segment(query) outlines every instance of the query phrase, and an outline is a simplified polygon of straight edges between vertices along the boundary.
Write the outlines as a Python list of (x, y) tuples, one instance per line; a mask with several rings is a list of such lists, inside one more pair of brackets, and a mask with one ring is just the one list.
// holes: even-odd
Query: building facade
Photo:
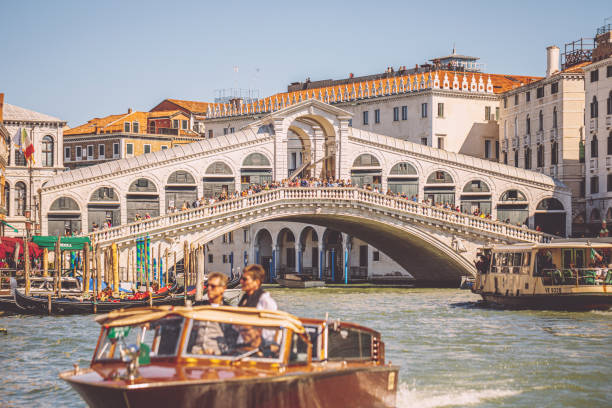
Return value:
[(64, 163), (68, 168), (74, 169), (80, 167), (88, 166), (122, 158), (126, 158), (170, 148), (177, 145), (191, 143), (202, 138), (190, 128), (190, 116), (179, 110), (150, 112), (139, 112), (130, 110), (126, 114), (112, 115), (102, 118), (95, 118), (82, 125), (64, 131), (64, 142), (62, 151)]
[[(612, 61), (612, 49), (607, 58), (602, 59), (585, 67), (585, 95), (587, 107), (585, 112), (586, 134), (585, 152), (586, 170), (586, 186), (587, 196), (585, 213), (583, 217), (588, 224), (591, 233), (597, 233), (603, 220), (612, 222)], [(610, 31), (606, 35), (606, 46), (610, 43)]]
[[(547, 77), (529, 84), (519, 86), (502, 94), (499, 119), (499, 142), (501, 146), (501, 154), (500, 161), (511, 166), (537, 171), (558, 179), (571, 189), (573, 198), (571, 215), (574, 222), (573, 231), (580, 234), (583, 226), (579, 215), (584, 211), (584, 165), (581, 156), (581, 145), (583, 141), (584, 83), (583, 67), (588, 63), (582, 63), (560, 72), (559, 59), (559, 48), (554, 46), (547, 49), (549, 65), (547, 69)], [(550, 221), (556, 223), (565, 223), (560, 219)], [(540, 227), (549, 230), (550, 226), (540, 225)]]
[[(9, 159), (6, 167), (4, 181), (4, 200), (7, 212), (5, 221), (11, 226), (4, 229), (7, 236), (24, 236), (28, 212), (33, 226), (33, 233), (40, 233), (42, 215), (40, 190), (45, 183), (54, 176), (64, 171), (63, 157), (60, 152), (63, 141), (63, 129), (67, 122), (54, 117), (9, 104), (5, 102), (2, 107), (2, 123), (9, 137)], [(33, 161), (31, 165), (27, 163), (18, 142), (24, 128), (28, 134), (34, 147)], [(80, 223), (66, 218), (66, 228), (80, 231)]]

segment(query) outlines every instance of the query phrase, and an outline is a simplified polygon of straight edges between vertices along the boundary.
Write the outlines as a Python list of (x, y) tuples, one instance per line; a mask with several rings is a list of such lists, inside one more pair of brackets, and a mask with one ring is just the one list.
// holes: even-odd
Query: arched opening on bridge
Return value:
[(156, 186), (152, 181), (145, 178), (140, 178), (131, 183), (126, 197), (127, 205), (127, 218), (128, 222), (133, 222), (138, 214), (139, 217), (145, 218), (147, 214), (151, 217), (158, 217), (160, 212), (159, 207), (159, 197)]
[(445, 203), (453, 205), (455, 204), (455, 187), (453, 179), (451, 175), (444, 171), (440, 170), (432, 173), (429, 176), (424, 187), (424, 191), (425, 199), (429, 200), (430, 203), (434, 204), (439, 203), (443, 204)]
[(116, 226), (120, 224), (121, 220), (120, 215), (120, 203), (119, 196), (113, 187), (100, 187), (92, 194), (88, 203), (88, 231), (93, 231), (94, 225), (99, 228)]
[[(317, 139), (317, 137), (313, 138), (314, 145), (310, 147), (310, 152), (305, 144), (304, 149), (303, 162), (306, 163), (310, 160), (316, 176), (324, 178), (336, 178), (336, 135), (333, 122), (322, 116), (314, 114), (308, 114), (297, 117), (293, 120), (300, 122), (317, 129), (321, 129), (323, 136), (323, 140)], [(305, 143), (303, 136), (302, 138), (303, 143)], [(305, 155), (309, 152), (309, 156)]]
[(48, 231), (49, 235), (68, 236), (79, 234), (81, 231), (81, 212), (78, 203), (73, 199), (69, 197), (60, 197), (52, 203), (47, 214), (48, 224)]
[(270, 282), (270, 275), (272, 260), (273, 242), (272, 237), (269, 231), (265, 228), (258, 231), (255, 238), (255, 263), (259, 264), (263, 266), (266, 272), (266, 281)]
[(543, 232), (561, 236), (565, 236), (565, 221), (566, 214), (563, 206), (561, 202), (555, 198), (546, 198), (540, 201), (537, 206), (535, 212), (535, 227), (539, 226)]
[(529, 215), (528, 205), (529, 204), (524, 193), (516, 189), (512, 189), (504, 192), (500, 197), (497, 207), (497, 220), (514, 225), (520, 225), (527, 224)]
[(297, 268), (299, 273), (312, 276), (318, 276), (318, 270), (320, 254), (319, 253), (319, 238), (317, 232), (311, 226), (307, 226), (301, 231), (300, 236), (298, 250), (297, 249), (298, 263)]
[(388, 189), (394, 193), (403, 195), (408, 198), (414, 198), (418, 199), (418, 174), (414, 166), (407, 162), (401, 162), (394, 165), (391, 170), (387, 179), (387, 183)]
[(205, 175), (203, 178), (203, 196), (206, 198), (216, 197), (222, 195), (226, 195), (233, 194), (235, 190), (235, 179), (230, 166), (223, 162), (218, 161), (211, 164), (206, 170)]
[(354, 161), (351, 170), (351, 183), (356, 186), (367, 188), (367, 187), (376, 188), (380, 191), (382, 188), (382, 169), (379, 160), (373, 155), (366, 153), (358, 156)]
[(295, 236), (291, 230), (287, 228), (283, 228), (278, 235), (277, 242), (278, 252), (279, 250), (278, 258), (277, 275), (281, 276), (287, 273), (296, 273), (296, 247)]
[(483, 180), (470, 180), (464, 187), (461, 196), (461, 212), (477, 215), (478, 214), (491, 215), (492, 205), (491, 194), (489, 186)]
[(335, 230), (327, 229), (323, 235), (323, 246), (325, 254), (325, 261), (323, 271), (323, 276), (325, 280), (336, 282), (342, 281), (342, 277), (344, 272), (343, 267), (344, 256), (343, 252), (343, 238), (341, 233)]
[(245, 190), (248, 189), (250, 185), (262, 185), (272, 181), (272, 167), (270, 162), (266, 156), (260, 153), (255, 152), (248, 155), (243, 161), (241, 171), (241, 190)]
[(301, 128), (294, 126), (290, 126), (287, 133), (287, 157), (288, 177), (294, 176), (299, 177), (309, 177), (310, 171), (305, 168), (311, 161), (311, 143), (309, 135)]
[(185, 203), (190, 207), (194, 201), (198, 200), (196, 182), (192, 174), (184, 170), (179, 170), (174, 172), (169, 177), (165, 189), (166, 207), (168, 210), (172, 208), (181, 209)]

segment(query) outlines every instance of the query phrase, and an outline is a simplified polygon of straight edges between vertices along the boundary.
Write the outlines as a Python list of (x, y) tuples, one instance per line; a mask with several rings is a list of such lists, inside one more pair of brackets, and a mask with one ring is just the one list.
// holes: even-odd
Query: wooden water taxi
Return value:
[(514, 308), (563, 310), (608, 310), (612, 305), (612, 269), (610, 265), (612, 253), (612, 244), (607, 240), (554, 240), (550, 243), (542, 244), (521, 244), (498, 246), (483, 249), (484, 258), (472, 289), (474, 293), (480, 294), (487, 302), (505, 307)]
[(355, 324), (312, 319), (299, 319), (285, 312), (243, 308), (199, 306), (146, 308), (112, 312), (96, 319), (102, 328), (90, 367), (86, 369), (77, 368), (61, 373), (60, 378), (70, 383), (90, 407), (165, 407), (172, 406), (210, 408), (231, 407), (304, 408), (343, 407), (395, 407), (399, 367), (385, 363), (384, 345), (378, 332)]

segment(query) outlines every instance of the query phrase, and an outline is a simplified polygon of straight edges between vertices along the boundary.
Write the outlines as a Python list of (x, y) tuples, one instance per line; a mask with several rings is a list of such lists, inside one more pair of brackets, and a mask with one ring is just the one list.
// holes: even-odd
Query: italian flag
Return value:
[(602, 261), (603, 257), (596, 251), (592, 248), (591, 247), (590, 257), (593, 262), (596, 258), (598, 261)]
[(26, 160), (33, 160), (34, 146), (25, 128), (22, 128), (21, 137), (21, 148)]

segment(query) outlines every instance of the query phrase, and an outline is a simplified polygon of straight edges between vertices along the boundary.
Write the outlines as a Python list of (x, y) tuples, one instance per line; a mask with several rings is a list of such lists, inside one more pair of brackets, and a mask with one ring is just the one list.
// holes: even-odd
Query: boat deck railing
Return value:
[(544, 285), (552, 286), (565, 285), (573, 285), (577, 286), (584, 285), (593, 285), (612, 284), (612, 269), (604, 268), (595, 268), (568, 268), (544, 269), (540, 275)]

